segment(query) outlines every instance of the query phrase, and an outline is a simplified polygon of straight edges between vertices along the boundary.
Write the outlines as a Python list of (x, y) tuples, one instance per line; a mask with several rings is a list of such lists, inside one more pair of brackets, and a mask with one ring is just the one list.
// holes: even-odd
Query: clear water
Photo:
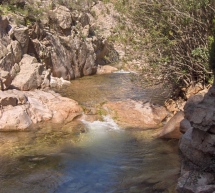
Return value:
[[(89, 122), (84, 119), (75, 122), (62, 128), (52, 128), (45, 126), (41, 130), (32, 132), (6, 133), (0, 133), (0, 193), (132, 193), (136, 192), (141, 193), (175, 193), (175, 187), (179, 172), (179, 159), (176, 140), (155, 140), (150, 137), (152, 131), (128, 130), (124, 130), (117, 125), (110, 117), (106, 116), (100, 121)], [(102, 77), (98, 77), (100, 81), (95, 77), (90, 77), (72, 82), (73, 88), (72, 92), (69, 87), (63, 95), (77, 97), (83, 105), (93, 105), (106, 100), (118, 100), (118, 98), (125, 97), (121, 90), (126, 91), (128, 97), (135, 96), (135, 92), (129, 90), (128, 80), (125, 76), (124, 83), (119, 83), (122, 78), (115, 76), (113, 82), (109, 82), (102, 81)], [(114, 85), (114, 82), (119, 82), (118, 88), (107, 89)], [(137, 97), (144, 98), (144, 92), (137, 92)], [(90, 85), (90, 95), (86, 85)], [(113, 79), (110, 77), (105, 77), (105, 79)], [(107, 94), (114, 92), (112, 96)], [(99, 92), (100, 88), (103, 91)]]
[(162, 104), (168, 96), (168, 90), (163, 90), (165, 89), (159, 87), (143, 89), (148, 85), (141, 84), (134, 79), (135, 74), (122, 74), (115, 73), (111, 74), (103, 75), (88, 76), (72, 81), (72, 85), (56, 90), (58, 92), (62, 95), (73, 99), (77, 101), (81, 104), (85, 106), (91, 106), (108, 101), (115, 101), (122, 100), (131, 99), (135, 100), (150, 101), (154, 103)]

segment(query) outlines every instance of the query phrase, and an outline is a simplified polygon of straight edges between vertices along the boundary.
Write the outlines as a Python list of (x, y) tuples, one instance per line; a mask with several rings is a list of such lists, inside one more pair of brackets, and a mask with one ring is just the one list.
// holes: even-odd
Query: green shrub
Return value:
[(204, 85), (210, 82), (212, 75), (211, 68), (214, 72), (215, 66), (215, 62), (214, 58), (215, 54), (214, 38), (214, 20), (215, 0), (162, 0), (164, 1), (156, 0), (146, 0), (142, 1), (137, 1), (133, 10), (132, 18), (140, 27), (145, 29), (147, 34), (146, 46), (144, 47), (151, 53), (147, 60), (151, 64), (155, 64), (163, 78), (162, 81), (167, 80), (175, 86), (180, 87), (188, 86), (200, 82), (204, 84)]

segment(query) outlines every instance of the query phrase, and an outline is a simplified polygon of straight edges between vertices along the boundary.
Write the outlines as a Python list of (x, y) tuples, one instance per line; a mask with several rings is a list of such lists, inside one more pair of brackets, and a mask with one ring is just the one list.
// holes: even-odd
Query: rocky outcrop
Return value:
[(31, 129), (37, 127), (42, 123), (58, 123), (63, 124), (71, 121), (82, 112), (77, 103), (72, 100), (61, 97), (55, 93), (36, 90), (40, 88), (45, 89), (49, 87), (59, 87), (69, 84), (70, 80), (83, 76), (96, 74), (98, 64), (105, 64), (108, 60), (105, 59), (111, 45), (104, 36), (97, 36), (93, 27), (93, 23), (95, 20), (89, 10), (91, 5), (85, 9), (76, 10), (70, 9), (63, 5), (59, 5), (57, 1), (34, 1), (28, 0), (21, 2), (15, 1), (13, 5), (22, 9), (32, 7), (31, 11), (39, 10), (43, 7), (50, 7), (37, 18), (29, 12), (29, 15), (15, 13), (11, 12), (8, 16), (0, 16), (0, 84), (2, 92), (0, 92), (0, 131), (25, 130)]
[[(0, 42), (0, 69), (9, 72), (13, 80), (12, 86), (21, 90), (31, 90), (37, 88), (43, 87), (43, 81), (40, 77), (47, 73), (47, 68), (53, 77), (62, 78), (66, 80), (71, 80), (83, 76), (95, 74), (100, 63), (103, 64), (107, 61), (105, 58), (109, 51), (106, 47), (111, 46), (104, 37), (97, 37), (92, 27), (94, 20), (88, 9), (84, 11), (71, 10), (64, 6), (48, 1), (50, 9), (47, 13), (43, 13), (41, 20), (31, 23), (27, 26), (15, 24), (13, 17), (17, 17), (15, 13), (7, 17), (0, 17), (0, 24), (1, 33)], [(34, 57), (38, 61), (31, 62), (22, 60), (26, 60), (26, 54)], [(38, 7), (42, 2), (38, 1), (36, 4), (32, 2), (32, 6), (36, 9), (41, 9)], [(31, 1), (26, 1), (25, 6), (30, 5)], [(26, 21), (25, 16), (21, 20)], [(50, 85), (46, 80), (46, 86)]]
[(125, 128), (138, 128), (142, 129), (155, 128), (161, 126), (161, 122), (165, 119), (168, 113), (167, 112), (165, 108), (161, 106), (158, 106), (148, 103), (143, 104), (142, 102), (138, 102), (131, 100), (127, 100), (125, 101), (113, 102), (109, 102), (104, 105), (103, 104), (103, 108), (107, 110), (110, 115), (115, 119), (115, 121)]
[(0, 113), (0, 131), (20, 131), (33, 129), (37, 128), (42, 124), (46, 123), (47, 124), (51, 124), (61, 126), (70, 122), (82, 113), (82, 109), (74, 100), (62, 97), (60, 95), (53, 92), (46, 92), (39, 90), (24, 92), (16, 90), (0, 91), (0, 104), (1, 108)]
[(214, 181), (215, 165), (215, 145), (215, 128), (214, 130), (215, 121), (214, 117), (215, 113), (215, 86), (209, 89), (208, 93), (204, 95), (200, 94), (190, 97), (185, 106), (185, 120), (181, 124), (184, 129), (185, 133), (182, 137), (180, 141), (180, 149), (182, 153), (184, 161), (182, 166), (181, 173), (181, 177), (178, 183), (178, 192), (183, 193), (189, 192), (194, 193), (209, 193), (214, 191), (215, 185)]

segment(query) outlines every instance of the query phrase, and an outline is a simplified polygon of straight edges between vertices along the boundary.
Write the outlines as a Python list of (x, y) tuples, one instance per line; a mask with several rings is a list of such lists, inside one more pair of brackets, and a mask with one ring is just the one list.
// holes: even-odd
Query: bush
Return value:
[(147, 36), (145, 40), (145, 47), (150, 53), (148, 57), (148, 61), (162, 76), (162, 82), (168, 80), (173, 86), (184, 87), (200, 82), (204, 85), (211, 83), (212, 73), (211, 69), (215, 72), (215, 62), (214, 58), (215, 54), (214, 43), (214, 22), (215, 0), (162, 0), (164, 1), (156, 0), (146, 0), (144, 1), (138, 1), (135, 5), (132, 16), (133, 19), (140, 27), (145, 29)]

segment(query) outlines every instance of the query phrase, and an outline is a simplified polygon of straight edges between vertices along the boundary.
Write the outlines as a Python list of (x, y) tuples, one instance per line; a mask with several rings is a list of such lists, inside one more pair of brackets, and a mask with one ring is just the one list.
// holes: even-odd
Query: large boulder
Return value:
[(22, 48), (19, 42), (15, 40), (14, 41), (10, 41), (12, 42), (7, 46), (9, 47), (7, 47), (9, 51), (13, 54), (15, 60), (14, 61), (15, 63), (19, 63), (21, 60), (23, 54), (22, 52)]
[(3, 40), (0, 40), (0, 68), (7, 71), (11, 72), (12, 69), (15, 63), (19, 63), (22, 57), (22, 49), (19, 42), (15, 40), (16, 41), (8, 41), (7, 43), (7, 47), (3, 44)]
[(15, 77), (12, 83), (13, 87), (14, 87), (20, 90), (25, 90), (25, 91), (39, 88), (41, 85), (43, 81), (42, 76), (42, 74), (44, 70), (44, 66), (40, 63), (36, 63), (37, 59), (33, 57), (28, 55), (25, 55), (21, 61), (20, 64), (20, 71)]
[(32, 122), (25, 109), (26, 108), (24, 108), (20, 106), (16, 106), (14, 107), (10, 107), (6, 110), (2, 112), (1, 111), (0, 126), (0, 131), (10, 131), (21, 130), (30, 129)]
[(65, 30), (66, 29), (70, 29), (72, 24), (72, 18), (70, 10), (67, 7), (63, 6), (57, 6), (55, 10), (53, 10), (54, 19), (61, 28)]
[(103, 105), (103, 108), (107, 110), (110, 114), (116, 121), (118, 123), (122, 126), (126, 128), (139, 128), (143, 129), (154, 128), (161, 126), (161, 122), (165, 119), (168, 113), (164, 107), (151, 104), (152, 103), (147, 103), (143, 104), (141, 101), (137, 102), (132, 100), (125, 100), (127, 101), (109, 102)]
[(6, 56), (1, 59), (3, 60), (0, 60), (0, 68), (4, 70), (5, 71), (9, 71), (9, 73), (12, 69), (15, 63), (15, 58), (12, 52), (9, 52), (5, 55)]
[(155, 136), (161, 138), (172, 138), (179, 139), (181, 137), (182, 133), (180, 131), (180, 124), (181, 122), (184, 118), (184, 112), (182, 111), (180, 111), (176, 113), (167, 123), (164, 127), (160, 128), (158, 132), (157, 132)]
[(61, 77), (66, 80), (70, 80), (79, 77), (95, 74), (96, 72), (97, 67), (95, 61), (96, 61), (96, 57), (95, 52), (91, 38), (90, 38), (85, 41), (81, 39), (82, 38), (76, 36), (74, 37), (70, 36), (66, 37), (57, 37), (50, 34), (48, 34), (47, 39), (52, 48), (50, 51), (51, 60), (52, 68), (52, 75), (55, 77), (61, 78)]
[(25, 92), (16, 90), (7, 90), (9, 91), (0, 92), (0, 103), (1, 107), (0, 114), (0, 131), (11, 131), (15, 130), (19, 131), (32, 129), (40, 126), (40, 124), (51, 124), (61, 126), (74, 120), (78, 116), (82, 114), (82, 108), (74, 100), (62, 97), (60, 95), (53, 92), (46, 92), (39, 90)]
[[(52, 48), (50, 52), (51, 57), (52, 71), (52, 75), (55, 77), (61, 78), (68, 80), (74, 79), (75, 77), (74, 71), (72, 67), (72, 50), (67, 51), (67, 50), (63, 45), (60, 40), (57, 36), (54, 36), (50, 34), (48, 34), (47, 39)], [(64, 45), (70, 45), (70, 39), (69, 37), (64, 40), (65, 44)]]
[(20, 43), (23, 53), (24, 54), (26, 54), (28, 49), (29, 40), (30, 40), (29, 38), (28, 27), (15, 27), (13, 30), (13, 36), (15, 39), (16, 40)]

